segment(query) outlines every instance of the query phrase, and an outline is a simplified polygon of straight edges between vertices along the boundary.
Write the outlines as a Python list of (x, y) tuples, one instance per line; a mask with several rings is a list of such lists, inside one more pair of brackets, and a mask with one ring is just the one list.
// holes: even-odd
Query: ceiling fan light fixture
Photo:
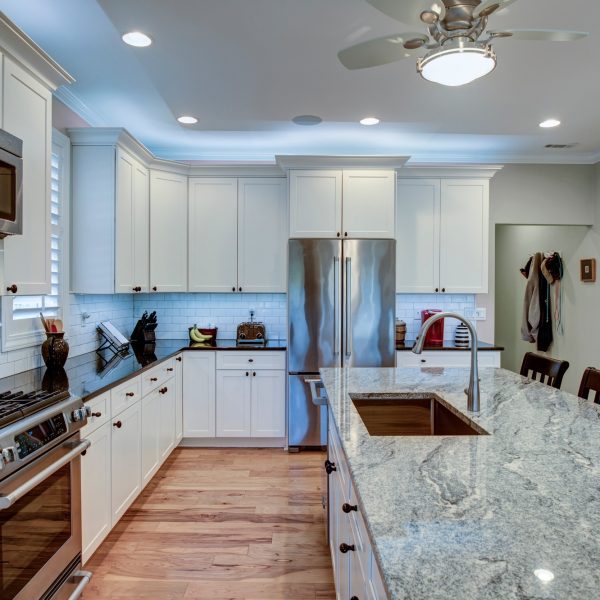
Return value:
[(452, 87), (461, 86), (472, 82), (491, 73), (496, 68), (496, 55), (489, 44), (461, 40), (447, 42), (443, 47), (434, 49), (417, 62), (417, 71), (426, 80), (443, 85)]

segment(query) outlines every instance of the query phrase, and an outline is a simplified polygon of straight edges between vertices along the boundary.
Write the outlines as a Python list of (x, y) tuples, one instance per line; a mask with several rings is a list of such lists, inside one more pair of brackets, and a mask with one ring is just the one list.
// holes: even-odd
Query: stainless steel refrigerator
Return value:
[(334, 240), (330, 239), (293, 239), (289, 241), (288, 298), (288, 446), (292, 449), (327, 445), (327, 408), (313, 403), (308, 380), (318, 378), (318, 369), (328, 367), (393, 367), (395, 363), (395, 240), (381, 239)]

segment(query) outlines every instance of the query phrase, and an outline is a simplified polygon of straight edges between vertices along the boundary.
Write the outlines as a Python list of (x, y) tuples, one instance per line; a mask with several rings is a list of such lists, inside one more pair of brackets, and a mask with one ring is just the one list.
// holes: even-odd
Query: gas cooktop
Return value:
[(0, 394), (0, 427), (4, 427), (44, 408), (70, 397), (68, 390), (56, 391), (48, 391), (40, 390), (31, 392), (15, 391), (17, 392), (8, 391)]

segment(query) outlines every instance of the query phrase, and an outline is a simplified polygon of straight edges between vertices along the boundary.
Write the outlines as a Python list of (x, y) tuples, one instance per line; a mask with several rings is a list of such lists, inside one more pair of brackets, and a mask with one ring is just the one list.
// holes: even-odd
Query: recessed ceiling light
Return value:
[(298, 125), (305, 126), (312, 126), (320, 124), (322, 122), (322, 118), (318, 116), (314, 115), (298, 115), (292, 119), (292, 122)]
[(191, 116), (184, 115), (177, 118), (177, 121), (183, 124), (194, 124), (198, 122), (198, 119), (192, 116)]
[(561, 124), (560, 120), (555, 119), (551, 118), (544, 121), (538, 125), (542, 128), (553, 128), (558, 126)]
[(367, 117), (360, 120), (360, 124), (366, 126), (371, 126), (379, 124), (380, 120), (378, 118), (374, 117)]
[(152, 45), (152, 39), (147, 35), (141, 32), (137, 31), (134, 31), (126, 33), (122, 36), (122, 40), (129, 45), (136, 47), (146, 47)]
[(535, 571), (534, 569), (534, 574), (538, 579), (544, 583), (547, 583), (551, 582), (555, 578), (554, 574), (550, 571), (546, 569), (536, 569)]

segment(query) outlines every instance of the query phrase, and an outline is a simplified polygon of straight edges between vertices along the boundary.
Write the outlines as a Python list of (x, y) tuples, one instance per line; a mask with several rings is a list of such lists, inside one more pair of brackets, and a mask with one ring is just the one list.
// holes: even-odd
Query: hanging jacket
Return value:
[(553, 342), (552, 323), (551, 289), (551, 285), (548, 281), (544, 272), (545, 269), (540, 268), (538, 275), (539, 277), (539, 287), (538, 285), (540, 316), (537, 339), (537, 350), (546, 352)]
[(542, 253), (536, 253), (533, 257), (528, 271), (528, 275), (524, 298), (521, 332), (522, 339), (534, 344), (537, 340), (541, 316), (540, 311), (540, 301), (539, 290), (541, 271), (541, 265), (543, 258)]

